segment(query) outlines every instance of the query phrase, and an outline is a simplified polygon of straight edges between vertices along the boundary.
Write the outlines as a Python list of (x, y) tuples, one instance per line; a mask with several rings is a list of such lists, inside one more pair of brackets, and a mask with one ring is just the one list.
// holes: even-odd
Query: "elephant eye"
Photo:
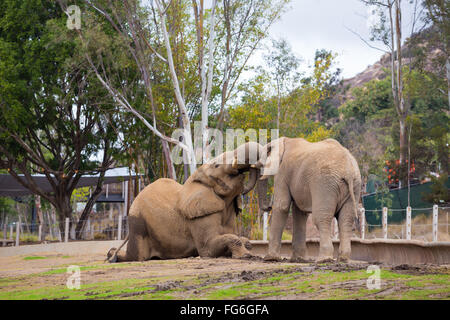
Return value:
[(215, 164), (215, 168), (218, 168), (220, 165), (219, 164)]

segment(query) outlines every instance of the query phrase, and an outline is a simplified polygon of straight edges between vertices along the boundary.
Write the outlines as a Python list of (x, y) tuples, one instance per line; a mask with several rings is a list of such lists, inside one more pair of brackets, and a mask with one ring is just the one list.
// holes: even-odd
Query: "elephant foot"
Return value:
[(336, 261), (331, 257), (320, 257), (318, 258), (317, 258), (315, 262), (319, 264), (320, 263), (332, 263)]
[(110, 263), (116, 263), (117, 261), (117, 253), (116, 255), (117, 250), (116, 248), (112, 248), (108, 251), (107, 255), (107, 259), (104, 261), (108, 261)]
[(255, 256), (251, 254), (251, 253), (246, 250), (244, 251), (246, 252), (233, 253), (232, 256), (233, 259), (249, 259)]
[(347, 263), (351, 260), (346, 256), (339, 256), (338, 260), (336, 261), (343, 263)]
[(314, 261), (311, 259), (309, 259), (301, 257), (291, 257), (290, 262), (295, 263), (310, 263)]
[(278, 262), (282, 260), (280, 256), (278, 255), (267, 254), (264, 258), (264, 261), (271, 261)]
[(254, 255), (250, 253), (246, 253), (248, 254), (244, 254), (240, 259), (247, 260), (251, 260), (260, 259), (259, 257)]

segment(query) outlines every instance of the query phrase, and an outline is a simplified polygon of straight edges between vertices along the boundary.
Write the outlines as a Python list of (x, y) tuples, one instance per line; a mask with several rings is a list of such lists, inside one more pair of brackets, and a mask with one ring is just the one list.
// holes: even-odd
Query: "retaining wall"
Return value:
[[(381, 240), (376, 239), (372, 240), (364, 240), (357, 238), (352, 238), (352, 250), (351, 259), (356, 260), (372, 262), (380, 262), (392, 264), (419, 264), (423, 263), (440, 264), (450, 264), (450, 242), (442, 242), (428, 243), (412, 240)], [(319, 239), (308, 239), (306, 243), (307, 245), (307, 256), (311, 258), (317, 257), (319, 252)], [(265, 254), (267, 250), (268, 241), (252, 241), (253, 247), (252, 252), (256, 254)], [(290, 257), (292, 251), (291, 241), (282, 241), (282, 255)], [(333, 240), (334, 250), (334, 257), (338, 256), (339, 240)]]
[[(420, 241), (392, 240), (364, 240), (357, 238), (352, 238), (352, 252), (351, 259), (356, 260), (372, 262), (380, 262), (394, 264), (418, 264), (422, 263), (443, 264), (450, 264), (450, 242), (425, 243)], [(5, 257), (23, 255), (43, 254), (47, 253), (69, 255), (88, 255), (92, 254), (101, 255), (105, 255), (110, 248), (120, 246), (123, 241), (77, 241), (65, 243), (63, 242), (33, 245), (27, 245), (16, 247), (0, 247), (0, 257)], [(317, 257), (319, 250), (319, 239), (307, 239), (307, 256), (311, 258)], [(268, 241), (251, 241), (253, 246), (252, 253), (259, 255), (265, 255), (267, 251)], [(291, 254), (291, 241), (282, 241), (282, 255), (289, 257)], [(339, 240), (334, 240), (335, 257), (337, 257), (339, 244)]]

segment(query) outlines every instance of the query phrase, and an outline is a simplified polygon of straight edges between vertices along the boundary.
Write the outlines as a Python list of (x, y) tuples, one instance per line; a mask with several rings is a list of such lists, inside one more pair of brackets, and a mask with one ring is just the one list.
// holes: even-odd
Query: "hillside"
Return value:
[[(442, 61), (444, 54), (443, 50), (430, 42), (429, 40), (437, 36), (436, 30), (429, 28), (421, 32), (414, 35), (406, 40), (402, 49), (403, 63), (407, 65), (412, 62), (416, 66), (419, 64), (425, 70), (433, 73), (441, 77), (445, 77), (445, 65)], [(374, 79), (380, 80), (387, 76), (385, 70), (390, 72), (391, 58), (390, 53), (386, 53), (381, 56), (380, 60), (372, 65), (370, 65), (364, 70), (351, 78), (343, 79), (340, 100), (341, 104), (352, 98), (351, 94), (351, 90), (356, 87), (361, 87), (366, 83)]]

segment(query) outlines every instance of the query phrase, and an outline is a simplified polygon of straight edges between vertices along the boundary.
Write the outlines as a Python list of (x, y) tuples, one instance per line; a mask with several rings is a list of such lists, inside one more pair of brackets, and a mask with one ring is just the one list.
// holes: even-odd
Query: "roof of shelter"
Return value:
[[(17, 197), (34, 194), (33, 192), (23, 186), (15, 178), (9, 174), (0, 174), (0, 196)], [(120, 167), (118, 168), (109, 169), (105, 174), (104, 184), (119, 183), (123, 181), (129, 181), (131, 176), (136, 176), (135, 172), (126, 167)], [(36, 174), (32, 175), (34, 182), (42, 189), (46, 192), (52, 192), (53, 190), (47, 178), (44, 174)], [(94, 175), (83, 175), (76, 186), (77, 188), (97, 185), (99, 174)], [(24, 179), (24, 182), (26, 182), (23, 175), (19, 175), (19, 178)]]

